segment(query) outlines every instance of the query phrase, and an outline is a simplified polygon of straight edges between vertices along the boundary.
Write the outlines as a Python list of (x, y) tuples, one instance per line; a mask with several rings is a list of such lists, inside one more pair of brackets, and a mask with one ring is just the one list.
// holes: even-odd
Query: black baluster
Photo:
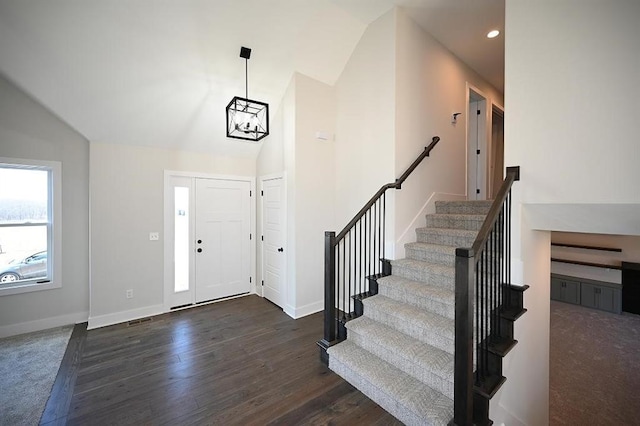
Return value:
[(386, 260), (386, 253), (385, 255), (386, 249), (386, 198), (386, 192), (385, 192), (382, 199), (383, 205), (383, 225), (382, 223), (383, 228), (382, 232), (384, 239), (384, 240), (382, 247), (382, 258)]

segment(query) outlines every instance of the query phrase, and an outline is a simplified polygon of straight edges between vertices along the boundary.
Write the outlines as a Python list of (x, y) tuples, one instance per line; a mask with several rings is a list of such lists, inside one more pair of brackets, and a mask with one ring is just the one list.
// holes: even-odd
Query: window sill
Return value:
[(9, 285), (0, 285), (0, 297), (3, 296), (19, 294), (54, 289), (62, 287), (60, 283), (55, 281), (51, 282), (39, 283), (32, 281), (26, 281), (22, 283), (13, 284)]

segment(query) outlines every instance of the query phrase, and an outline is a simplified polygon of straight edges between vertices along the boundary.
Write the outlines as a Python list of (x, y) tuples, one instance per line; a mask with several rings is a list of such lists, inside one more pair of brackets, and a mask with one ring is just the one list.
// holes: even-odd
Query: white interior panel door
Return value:
[(285, 301), (285, 261), (284, 244), (285, 226), (284, 187), (282, 178), (263, 180), (262, 190), (263, 204), (263, 272), (264, 281), (263, 296), (282, 308)]
[(207, 179), (197, 178), (196, 182), (195, 245), (195, 285), (196, 303), (247, 293), (250, 292), (250, 182)]
[(467, 195), (469, 200), (483, 200), (487, 198), (486, 189), (486, 150), (487, 146), (486, 139), (486, 100), (472, 101), (469, 103), (468, 118), (468, 134), (467, 187)]

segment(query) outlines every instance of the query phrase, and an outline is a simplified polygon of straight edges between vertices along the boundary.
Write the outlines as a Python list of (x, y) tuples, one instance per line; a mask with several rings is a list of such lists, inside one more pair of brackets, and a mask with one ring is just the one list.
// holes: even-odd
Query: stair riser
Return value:
[(426, 226), (430, 228), (434, 228), (455, 229), (479, 231), (485, 218), (476, 218), (462, 219), (445, 217), (430, 215), (426, 215)]
[(486, 215), (490, 208), (491, 203), (476, 203), (452, 202), (436, 202), (436, 214), (482, 214)]
[(435, 274), (428, 269), (417, 269), (400, 266), (393, 266), (393, 274), (410, 280), (423, 282), (427, 284), (432, 285), (451, 290), (454, 290), (455, 280), (454, 282), (454, 277)]
[(372, 353), (397, 368), (450, 398), (454, 399), (454, 386), (453, 377), (445, 378), (439, 376), (406, 358), (399, 355), (373, 342), (365, 336), (351, 330), (349, 330), (349, 340)]
[(396, 329), (416, 339), (442, 350), (452, 354), (454, 353), (454, 341), (453, 330), (450, 336), (445, 336), (438, 334), (427, 326), (424, 327), (417, 323), (409, 323), (399, 318), (376, 309), (372, 309), (365, 304), (365, 316), (370, 318), (383, 324)]
[(413, 294), (396, 290), (393, 286), (385, 285), (380, 285), (379, 290), (379, 294), (401, 302), (416, 306), (427, 311), (443, 316), (450, 319), (455, 319), (455, 306), (447, 304), (437, 300), (421, 297), (417, 297)]
[(455, 255), (451, 254), (435, 252), (436, 251), (421, 250), (409, 248), (405, 248), (405, 253), (406, 257), (410, 259), (425, 261), (431, 263), (439, 264), (447, 266), (455, 266)]
[(434, 232), (428, 229), (419, 229), (415, 232), (417, 233), (417, 241), (420, 242), (458, 247), (471, 247), (476, 237), (451, 235)]

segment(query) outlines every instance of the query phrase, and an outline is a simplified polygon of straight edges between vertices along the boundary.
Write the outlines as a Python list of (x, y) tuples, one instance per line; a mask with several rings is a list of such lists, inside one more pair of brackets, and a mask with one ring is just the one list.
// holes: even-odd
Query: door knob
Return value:
[(284, 251), (282, 247), (280, 248), (278, 248), (278, 252), (283, 252)]
[(196, 243), (201, 244), (202, 242), (202, 240), (200, 239), (196, 241), (198, 242)]
[(201, 253), (202, 251), (201, 247), (200, 249), (199, 247), (197, 250), (198, 253)]

